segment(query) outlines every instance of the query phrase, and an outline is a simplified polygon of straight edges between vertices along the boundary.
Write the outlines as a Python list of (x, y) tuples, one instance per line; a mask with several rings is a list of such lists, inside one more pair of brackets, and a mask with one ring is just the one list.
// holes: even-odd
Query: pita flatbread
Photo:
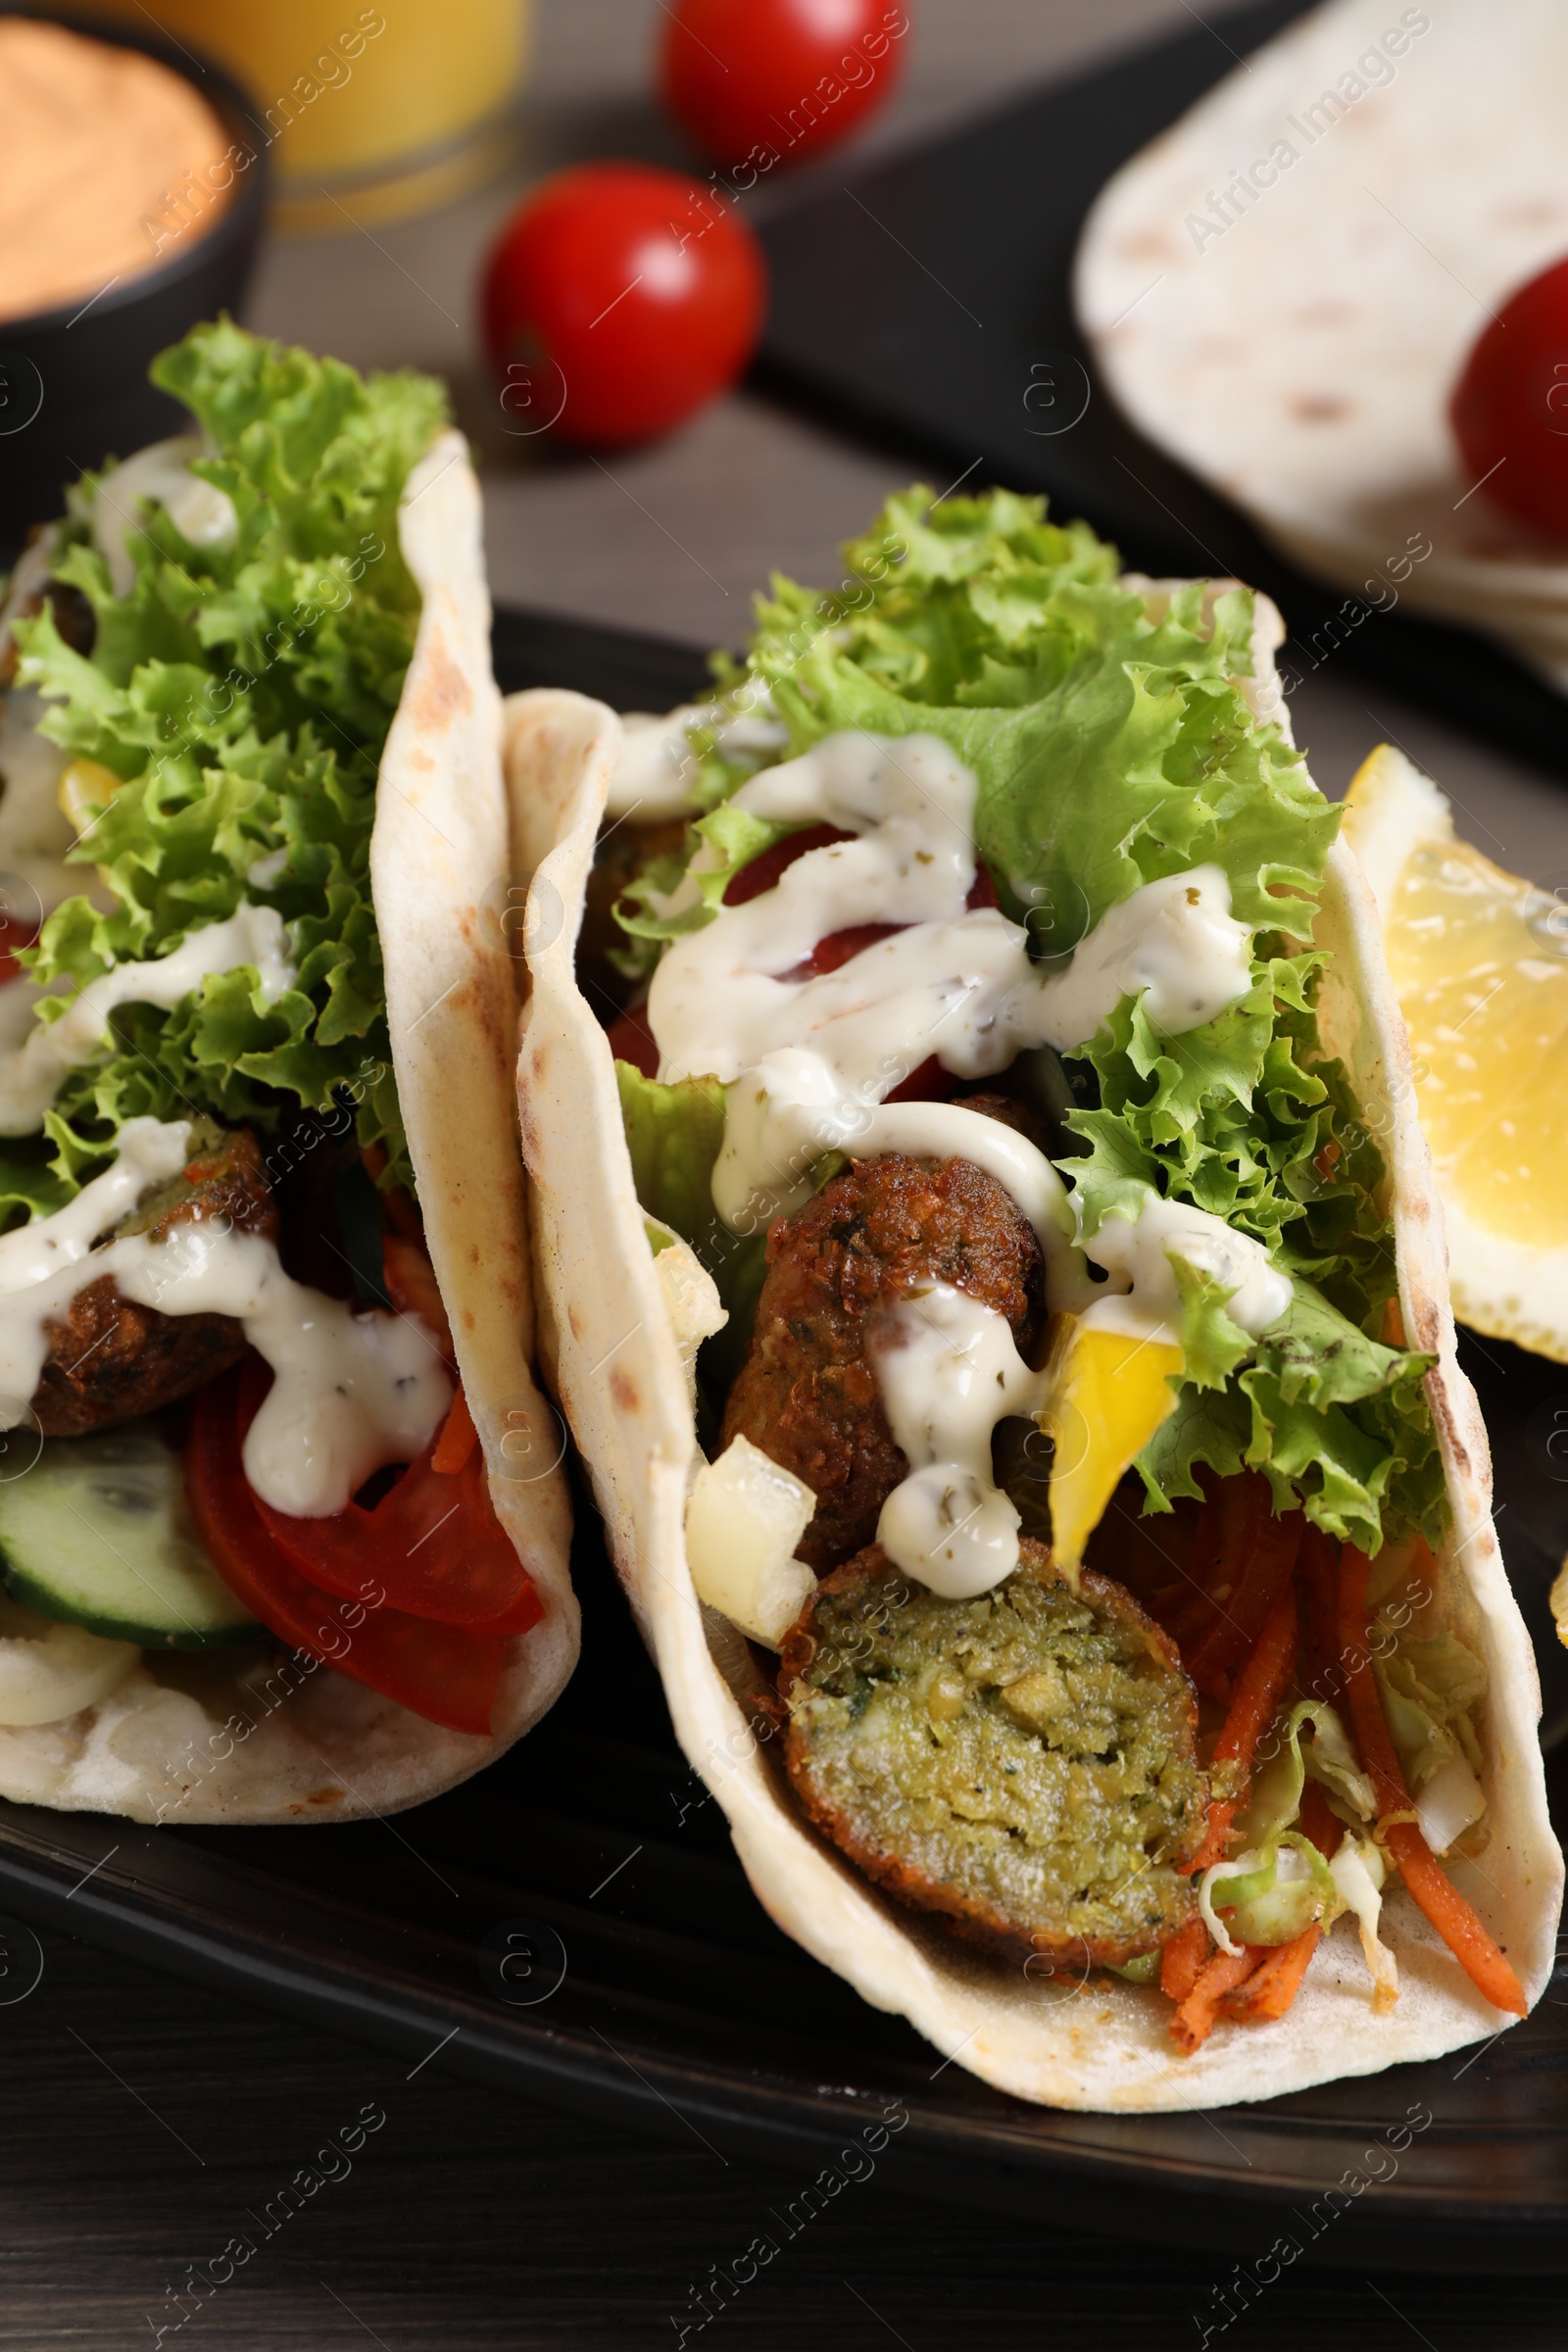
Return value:
[(1568, 17), (1555, 0), (1512, 0), (1503, 14), (1480, 0), (1399, 8), (1391, 0), (1335, 0), (1270, 42), (1111, 178), (1087, 220), (1075, 272), (1078, 313), (1114, 399), (1143, 432), (1249, 513), (1287, 554), (1365, 606), (1419, 610), (1486, 631), (1568, 691), (1568, 546), (1510, 517), (1467, 474), (1447, 422), (1447, 401), (1473, 343), (1508, 295), (1567, 251)]
[(0, 1795), (61, 1809), (114, 1812), (137, 1821), (234, 1824), (353, 1819), (416, 1804), (469, 1776), (521, 1736), (553, 1703), (576, 1663), (580, 1627), (568, 1572), (570, 1521), (559, 1419), (533, 1382), (534, 1334), (526, 1209), (511, 1085), (516, 1000), (507, 940), (495, 913), (510, 887), (508, 822), (500, 770), (500, 701), (491, 672), (478, 488), (461, 435), (445, 432), (412, 472), (400, 508), (401, 548), (424, 598), (416, 648), (380, 769), (370, 859), (397, 1081), (433, 1262), (487, 1462), (495, 1505), (546, 1602), (544, 1620), (514, 1642), (488, 1739), (446, 1730), (322, 1665), (245, 1652), (150, 1652), (107, 1699), (59, 1724), (0, 1731)]
[[(530, 985), (516, 1077), (550, 1362), (594, 1486), (618, 1572), (659, 1665), (682, 1749), (722, 1806), (751, 1884), (774, 1921), (879, 2008), (901, 2012), (942, 2053), (1004, 2090), (1059, 2107), (1135, 2111), (1215, 2107), (1436, 2055), (1496, 2033), (1498, 2020), (1401, 1890), (1385, 1905), (1383, 1934), (1397, 1955), (1402, 1994), (1393, 2014), (1375, 2017), (1352, 1920), (1336, 1926), (1287, 2019), (1263, 2029), (1221, 2026), (1191, 2059), (1175, 2054), (1162, 1995), (1098, 1975), (1081, 1986), (1027, 1979), (889, 1901), (809, 1826), (741, 1700), (758, 1680), (733, 1630), (698, 1603), (684, 1552), (684, 1505), (700, 1456), (687, 1382), (633, 1184), (609, 1043), (573, 974), (585, 885), (622, 730), (608, 708), (564, 691), (513, 696), (506, 706), (505, 756), (519, 870), (532, 870)], [(1481, 1734), (1493, 1835), (1479, 1865), (1455, 1864), (1452, 1875), (1504, 1945), (1532, 2000), (1549, 1977), (1563, 1871), (1547, 1814), (1536, 1729), (1541, 1704), (1532, 1650), (1504, 1574), (1490, 1514), (1490, 1457), (1476, 1400), (1456, 1362), (1439, 1205), (1415, 1110), (1406, 1036), (1385, 969), (1375, 906), (1353, 855), (1341, 845), (1330, 854), (1317, 938), (1334, 955), (1319, 1012), (1329, 1051), (1342, 1054), (1389, 1166), (1401, 1304), (1410, 1343), (1439, 1356), (1428, 1382), (1454, 1519), (1437, 1573), (1443, 1615), (1487, 1663), (1491, 1693)], [(1276, 712), (1267, 616), (1259, 616), (1257, 695)]]

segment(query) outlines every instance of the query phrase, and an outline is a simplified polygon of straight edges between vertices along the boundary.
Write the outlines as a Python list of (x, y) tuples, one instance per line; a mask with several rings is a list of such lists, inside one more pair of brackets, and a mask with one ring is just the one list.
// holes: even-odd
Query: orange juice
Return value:
[[(529, 0), (386, 0), (385, 7), (353, 0), (159, 0), (159, 28), (211, 54), (252, 91), (258, 145), (265, 143), (273, 170), (280, 225), (301, 229), (343, 229), (346, 210), (356, 222), (393, 218), (445, 200), (487, 175), (501, 159), (525, 54)], [(132, 0), (109, 0), (114, 13), (145, 26), (148, 17)]]

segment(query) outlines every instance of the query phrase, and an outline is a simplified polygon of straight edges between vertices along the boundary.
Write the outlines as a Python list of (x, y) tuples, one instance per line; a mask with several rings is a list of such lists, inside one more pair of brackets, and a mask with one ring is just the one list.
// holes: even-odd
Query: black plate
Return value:
[[(939, 489), (955, 477), (1048, 492), (1058, 515), (1082, 514), (1119, 545), (1129, 564), (1162, 573), (1238, 575), (1274, 595), (1293, 632), (1281, 668), (1305, 676), (1316, 664), (1313, 634), (1345, 611), (1323, 645), (1345, 640), (1340, 655), (1486, 740), (1559, 775), (1568, 765), (1563, 700), (1483, 639), (1446, 626), (1378, 612), (1295, 571), (1234, 509), (1132, 431), (1100, 384), (1074, 320), (1068, 278), (1082, 220), (1106, 178), (1256, 46), (1301, 13), (1301, 0), (1262, 0), (1223, 19), (1223, 34), (1201, 24), (1072, 81), (1056, 83), (944, 140), (858, 171), (819, 167), (804, 199), (762, 225), (773, 288), (760, 369), (765, 382), (887, 442), (891, 434), (938, 472)], [(1046, 407), (1041, 368), (1051, 371), (1056, 406)]]
[[(1210, 2245), (1251, 2263), (1287, 2232), (1309, 2258), (1336, 2264), (1568, 2270), (1568, 1968), (1530, 2021), (1491, 2047), (1223, 2114), (1108, 2118), (1043, 2111), (997, 2094), (858, 1998), (771, 1926), (744, 1881), (719, 1812), (674, 1747), (660, 1688), (609, 1568), (591, 1506), (580, 1497), (575, 1569), (584, 1608), (584, 1660), (551, 1717), (495, 1767), (450, 1795), (387, 1823), (270, 1830), (157, 1829), (0, 1803), (0, 1897), (11, 1912), (402, 2054), (613, 2122), (815, 2172), (891, 2110), (911, 2187), (992, 2210)], [(1568, 1426), (1568, 1372), (1490, 1343), (1472, 1351), (1498, 1442), (1504, 1547), (1550, 1674), (1552, 1729), (1568, 1728), (1568, 1677), (1544, 1605), (1550, 1567), (1568, 1545), (1568, 1491), (1552, 1439)], [(497, 619), (497, 668), (505, 687), (566, 682), (625, 704), (665, 709), (702, 686), (703, 660), (687, 649), (514, 612)]]

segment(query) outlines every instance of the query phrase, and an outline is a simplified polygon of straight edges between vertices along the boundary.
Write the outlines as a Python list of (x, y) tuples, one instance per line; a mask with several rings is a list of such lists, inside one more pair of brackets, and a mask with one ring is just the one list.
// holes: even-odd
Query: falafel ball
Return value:
[[(882, 1504), (909, 1469), (887, 1422), (868, 1341), (883, 1311), (912, 1291), (944, 1282), (1005, 1316), (1019, 1351), (1027, 1357), (1038, 1340), (1044, 1312), (1044, 1268), (1037, 1236), (1005, 1188), (972, 1162), (886, 1154), (851, 1163), (794, 1216), (777, 1220), (767, 1234), (767, 1271), (758, 1303), (750, 1352), (727, 1399), (720, 1446), (742, 1435), (817, 1494), (816, 1512), (797, 1550), (803, 1562), (823, 1574), (873, 1542)], [(984, 1095), (961, 1106), (1013, 1123), (1017, 1105)]]
[(947, 1600), (901, 1574), (875, 1544), (820, 1584), (783, 1644), (777, 1688), (788, 1717), (784, 1761), (808, 1817), (860, 1869), (904, 1904), (939, 1915), (956, 1934), (1019, 1966), (1038, 1956), (1068, 1967), (1116, 1966), (1162, 1946), (1195, 1913), (1196, 1892), (1188, 1872), (1202, 1842), (1208, 1790), (1196, 1751), (1198, 1699), (1173, 1644), (1121, 1586), (1086, 1570), (1074, 1593), (1039, 1542), (1023, 1541), (1018, 1569), (987, 1595)]
[[(111, 1275), (87, 1284), (45, 1328), (49, 1350), (31, 1403), (44, 1436), (75, 1436), (144, 1415), (190, 1395), (239, 1360), (247, 1346), (242, 1325), (234, 1318), (209, 1311), (175, 1317), (123, 1298)], [(250, 1130), (224, 1132), (204, 1120), (196, 1151), (179, 1175), (150, 1197), (116, 1234), (144, 1233), (161, 1243), (177, 1227), (226, 1219), (223, 1229), (277, 1239), (278, 1216), (259, 1146)]]

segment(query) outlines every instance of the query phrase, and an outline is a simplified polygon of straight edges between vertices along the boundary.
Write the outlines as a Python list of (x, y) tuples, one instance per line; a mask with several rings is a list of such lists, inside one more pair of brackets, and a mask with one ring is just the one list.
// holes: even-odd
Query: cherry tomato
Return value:
[(509, 429), (524, 435), (552, 428), (569, 441), (610, 445), (639, 441), (672, 428), (737, 379), (755, 349), (765, 305), (765, 270), (758, 242), (724, 196), (678, 173), (632, 165), (609, 164), (570, 169), (548, 181), (510, 218), (491, 252), (481, 293), (486, 345), (503, 379), (502, 407)]
[(1472, 481), (1486, 480), (1486, 494), (1521, 520), (1568, 536), (1568, 262), (1552, 266), (1512, 295), (1473, 347), (1452, 397), (1450, 418)]
[(904, 8), (887, 0), (681, 0), (663, 12), (659, 77), (665, 104), (697, 145), (741, 186), (750, 187), (760, 172), (821, 152), (842, 139), (885, 101), (899, 74), (909, 18)]
[(334, 1598), (319, 1590), (286, 1558), (261, 1520), (255, 1496), (244, 1477), (240, 1449), (253, 1406), (242, 1412), (239, 1372), (211, 1383), (196, 1398), (186, 1458), (187, 1491), (199, 1534), (220, 1575), (254, 1616), (282, 1640), (436, 1723), (461, 1732), (487, 1734), (509, 1648), (505, 1633), (445, 1625), (386, 1604), (382, 1563), (372, 1550), (361, 1562), (352, 1595)]

